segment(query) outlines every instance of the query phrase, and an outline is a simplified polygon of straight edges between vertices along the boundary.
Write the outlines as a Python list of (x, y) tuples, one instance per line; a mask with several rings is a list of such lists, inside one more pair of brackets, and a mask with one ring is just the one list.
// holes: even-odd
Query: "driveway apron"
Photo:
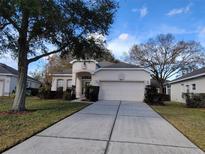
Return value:
[(192, 143), (170, 124), (148, 106), (144, 103), (140, 102), (118, 101), (98, 101), (69, 117), (48, 128), (18, 145), (5, 152), (5, 154), (46, 154), (44, 153), (53, 154), (125, 154), (191, 154), (204, 154), (201, 150)]

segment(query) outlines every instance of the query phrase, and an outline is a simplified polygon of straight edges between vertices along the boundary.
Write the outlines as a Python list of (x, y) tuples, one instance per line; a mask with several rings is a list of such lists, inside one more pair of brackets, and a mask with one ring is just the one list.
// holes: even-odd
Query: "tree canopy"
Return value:
[(100, 0), (96, 1), (88, 0), (18, 0), (0, 0), (0, 54), (7, 54), (9, 53), (18, 59), (18, 66), (19, 76), (15, 99), (13, 105), (13, 110), (18, 111), (25, 109), (25, 96), (27, 72), (29, 63), (33, 62), (51, 54), (58, 53), (66, 54), (71, 53), (78, 58), (95, 57), (105, 53), (102, 49), (102, 45), (97, 43), (92, 37), (87, 37), (91, 34), (96, 32), (102, 35), (107, 35), (110, 27), (113, 22), (114, 13), (116, 12), (117, 4), (114, 0)]
[(191, 71), (198, 68), (199, 67), (203, 66), (205, 63), (205, 55), (204, 50), (200, 44), (200, 43), (193, 41), (176, 41), (175, 37), (171, 34), (161, 34), (153, 38), (150, 39), (146, 42), (138, 45), (134, 45), (131, 50), (129, 54), (129, 59), (130, 61), (141, 65), (146, 67), (150, 69), (153, 78), (158, 81), (161, 86), (161, 91), (162, 93), (162, 88), (165, 81), (174, 75), (181, 73), (185, 71)]

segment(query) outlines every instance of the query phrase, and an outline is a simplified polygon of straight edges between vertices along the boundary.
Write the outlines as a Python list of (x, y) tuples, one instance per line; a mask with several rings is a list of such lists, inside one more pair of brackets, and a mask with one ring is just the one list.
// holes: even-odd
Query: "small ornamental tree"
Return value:
[(117, 4), (111, 0), (86, 1), (82, 0), (0, 0), (0, 54), (6, 54), (11, 53), (18, 61), (18, 69), (19, 73), (16, 94), (12, 108), (13, 111), (21, 111), (25, 110), (25, 100), (28, 65), (33, 62), (38, 60), (43, 57), (51, 55), (59, 52), (63, 54), (72, 53), (75, 57), (80, 58), (99, 56), (105, 52), (102, 50), (102, 45), (97, 43), (92, 37), (87, 37), (91, 34), (96, 32), (102, 35), (108, 34), (108, 30), (113, 21), (113, 16), (117, 8)]

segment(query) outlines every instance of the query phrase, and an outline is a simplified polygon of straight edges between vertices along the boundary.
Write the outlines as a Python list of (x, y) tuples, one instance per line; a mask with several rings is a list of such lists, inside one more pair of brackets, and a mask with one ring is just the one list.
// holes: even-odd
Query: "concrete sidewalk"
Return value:
[(53, 154), (129, 154), (163, 154), (167, 153), (174, 154), (201, 154), (205, 153), (199, 149), (164, 119), (162, 118), (147, 105), (141, 102), (111, 101), (100, 101), (89, 106), (75, 114), (63, 120), (42, 132), (5, 152), (7, 154), (46, 154), (44, 153)]

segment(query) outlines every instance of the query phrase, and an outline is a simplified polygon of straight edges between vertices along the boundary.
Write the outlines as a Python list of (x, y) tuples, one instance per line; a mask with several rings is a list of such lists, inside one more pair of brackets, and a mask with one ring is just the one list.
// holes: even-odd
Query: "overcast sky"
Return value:
[[(164, 33), (162, 34), (170, 33), (174, 34), (178, 40), (193, 40), (200, 41), (203, 46), (205, 46), (205, 0), (119, 0), (119, 8), (115, 17), (115, 21), (110, 30), (109, 36), (106, 36), (107, 43), (107, 47), (112, 51), (116, 58), (122, 58), (124, 54), (128, 53), (129, 50), (133, 44), (137, 43), (141, 43), (147, 40), (148, 38), (156, 36), (157, 34)], [(44, 58), (34, 63), (29, 66), (29, 72), (37, 69), (41, 69), (47, 60)], [(5, 63), (13, 67), (17, 68), (17, 63), (8, 56), (0, 59), (0, 62)]]

